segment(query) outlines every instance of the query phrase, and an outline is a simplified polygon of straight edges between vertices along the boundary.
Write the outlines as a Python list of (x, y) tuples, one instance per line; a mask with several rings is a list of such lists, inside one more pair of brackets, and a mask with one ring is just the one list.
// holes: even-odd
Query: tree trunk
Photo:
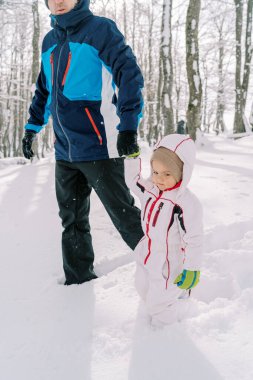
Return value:
[(234, 133), (238, 133), (245, 132), (245, 127), (243, 122), (241, 105), (242, 103), (241, 74), (241, 62), (242, 58), (241, 49), (242, 27), (242, 21), (243, 5), (242, 0), (234, 0), (236, 8), (236, 62), (235, 85), (236, 96), (235, 105), (234, 128)]
[(153, 135), (155, 140), (157, 141), (162, 134), (161, 119), (161, 101), (162, 83), (163, 79), (162, 74), (162, 65), (161, 58), (162, 54), (161, 52), (161, 48), (160, 46), (159, 63), (159, 75), (158, 79), (157, 96), (156, 116), (156, 123), (154, 127)]
[(123, 3), (123, 28), (124, 36), (126, 41), (128, 40), (127, 29), (127, 13), (126, 0), (124, 0)]
[(50, 151), (50, 134), (51, 126), (49, 125), (48, 124), (45, 128), (44, 132), (42, 136), (42, 158), (46, 157), (45, 156), (45, 152)]
[(22, 146), (23, 128), (25, 121), (24, 115), (25, 111), (24, 104), (25, 106), (25, 100), (24, 102), (25, 94), (24, 90), (25, 78), (25, 69), (23, 64), (23, 60), (24, 56), (23, 55), (23, 51), (21, 51), (20, 62), (21, 62), (20, 67), (20, 74), (19, 78), (20, 86), (19, 97), (20, 99), (19, 104), (18, 125), (19, 125), (18, 130), (18, 142), (17, 155), (20, 156), (22, 155)]
[[(3, 112), (4, 108), (3, 106), (3, 102), (0, 95), (0, 158), (2, 157), (3, 153), (3, 143), (4, 125), (4, 121)], [(2, 75), (0, 75), (0, 93), (1, 95), (3, 91), (3, 80)], [(4, 55), (0, 54), (0, 70), (2, 69), (3, 57), (3, 56)], [(0, 50), (2, 53), (3, 46), (3, 41), (1, 37), (0, 42)], [(1, 22), (3, 21), (3, 17), (1, 17)], [(1, 30), (0, 32), (2, 32)], [(1, 70), (0, 73), (1, 74)]]
[(162, 77), (163, 77), (162, 87), (162, 91), (161, 95), (162, 97), (161, 108), (163, 121), (164, 131), (165, 135), (169, 134), (174, 133), (175, 130), (173, 112), (172, 96), (173, 82), (173, 75), (172, 52), (172, 35), (171, 30), (172, 8), (172, 0), (164, 0), (163, 5), (162, 25), (161, 50)]
[(245, 109), (248, 91), (250, 72), (250, 68), (252, 56), (252, 49), (253, 51), (252, 44), (252, 16), (253, 0), (248, 0), (247, 9), (246, 33), (245, 40), (245, 58), (243, 74), (242, 89), (242, 109), (244, 114), (245, 110)]
[(250, 65), (252, 57), (251, 37), (252, 31), (252, 14), (253, 0), (248, 0), (247, 5), (247, 19), (246, 24), (245, 47), (245, 56), (242, 83), (241, 80), (242, 52), (241, 46), (242, 34), (243, 10), (243, 0), (234, 0), (236, 8), (236, 64), (235, 85), (236, 97), (235, 106), (234, 127), (233, 129), (234, 133), (242, 133), (246, 131), (245, 118), (245, 109), (247, 97), (248, 88), (250, 72)]
[(16, 157), (17, 155), (17, 140), (18, 132), (17, 134), (18, 128), (18, 84), (17, 86), (18, 72), (19, 69), (18, 64), (18, 57), (17, 48), (13, 51), (15, 52), (14, 57), (14, 74), (13, 79), (14, 79), (12, 95), (13, 95), (14, 99), (12, 99), (12, 108), (11, 106), (13, 116), (12, 119), (12, 129), (13, 127), (12, 134), (12, 148), (13, 156)]
[(187, 113), (187, 123), (188, 131), (192, 139), (195, 140), (196, 138), (196, 130), (201, 127), (201, 111), (202, 91), (202, 87), (200, 75), (199, 70), (199, 58), (198, 35), (199, 16), (200, 12), (201, 0), (190, 0), (187, 12), (186, 25), (186, 60), (187, 76), (189, 88), (189, 99)]
[(146, 113), (145, 113), (147, 120), (147, 128), (148, 132), (147, 135), (147, 139), (150, 145), (153, 145), (154, 136), (155, 114), (154, 116), (155, 97), (155, 93), (153, 83), (153, 56), (152, 52), (153, 40), (154, 13), (154, 0), (152, 0), (150, 4), (149, 11), (149, 15), (148, 19), (149, 21), (148, 44), (148, 70), (146, 84), (147, 102)]
[[(3, 143), (4, 157), (10, 157), (11, 153), (11, 144), (10, 140), (11, 130), (13, 118), (13, 100), (11, 99), (13, 94), (14, 77), (15, 75), (14, 73), (16, 69), (14, 66), (15, 56), (17, 48), (16, 48), (11, 51), (10, 70), (10, 74), (8, 78), (7, 89), (7, 93), (6, 112), (7, 110), (6, 126), (3, 137)], [(14, 35), (13, 38), (13, 46), (15, 46), (14, 39)]]
[[(39, 44), (40, 30), (39, 14), (38, 7), (38, 0), (33, 0), (32, 6), (33, 22), (33, 35), (32, 46), (33, 50), (32, 69), (32, 84), (34, 85), (36, 82), (38, 77), (40, 64), (39, 62), (40, 56)], [(33, 147), (34, 153), (37, 158), (39, 158), (38, 145), (38, 140), (37, 138), (34, 142)]]
[(136, 24), (136, 1), (134, 1), (133, 4), (132, 22), (132, 48), (134, 52), (135, 50), (135, 40), (136, 28), (135, 30)]
[(207, 114), (208, 96), (208, 71), (206, 61), (203, 60), (203, 77), (204, 75), (203, 82), (203, 97), (202, 104), (203, 102), (202, 120), (203, 128), (204, 132), (206, 132), (208, 131), (207, 120)]
[(253, 104), (252, 102), (251, 109), (249, 120), (251, 126), (252, 132), (253, 130)]
[(215, 130), (218, 135), (219, 133), (220, 132), (224, 132), (225, 130), (224, 115), (225, 108), (224, 97), (224, 81), (223, 72), (224, 50), (224, 44), (222, 28), (222, 24), (219, 30), (219, 54), (218, 73), (219, 83), (218, 83), (217, 104), (216, 121), (215, 126)]
[(38, 4), (38, 0), (33, 0), (32, 6), (33, 22), (33, 35), (32, 46), (33, 50), (32, 69), (32, 83), (34, 84), (36, 83), (39, 72), (40, 62), (40, 51), (39, 47), (40, 27), (39, 15)]

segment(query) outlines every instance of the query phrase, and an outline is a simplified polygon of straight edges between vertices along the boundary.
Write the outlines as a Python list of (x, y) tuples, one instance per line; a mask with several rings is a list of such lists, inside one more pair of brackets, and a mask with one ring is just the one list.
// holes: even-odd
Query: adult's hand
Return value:
[(137, 132), (133, 131), (121, 131), (123, 132), (119, 132), (117, 140), (117, 147), (118, 153), (121, 158), (121, 156), (138, 155), (140, 150), (140, 149), (137, 142)]
[(25, 134), (22, 140), (22, 147), (23, 153), (25, 158), (29, 159), (33, 157), (34, 156), (34, 152), (32, 150), (32, 144), (36, 137), (36, 132), (31, 130), (27, 130), (26, 129)]

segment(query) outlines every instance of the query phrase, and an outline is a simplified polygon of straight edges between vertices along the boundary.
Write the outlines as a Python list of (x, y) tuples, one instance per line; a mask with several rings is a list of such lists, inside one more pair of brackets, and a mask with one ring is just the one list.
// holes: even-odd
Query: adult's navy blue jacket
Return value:
[(89, 0), (81, 0), (76, 7), (66, 14), (55, 16), (51, 16), (53, 29), (45, 36), (42, 46), (42, 58), (41, 69), (36, 86), (35, 94), (29, 111), (30, 117), (24, 128), (38, 132), (47, 124), (49, 116), (52, 114), (55, 137), (56, 160), (77, 161), (84, 161), (106, 159), (118, 156), (116, 145), (118, 131), (136, 130), (140, 119), (143, 102), (141, 91), (143, 87), (143, 77), (130, 47), (125, 44), (123, 35), (118, 30), (115, 23), (109, 19), (93, 15), (89, 9)]

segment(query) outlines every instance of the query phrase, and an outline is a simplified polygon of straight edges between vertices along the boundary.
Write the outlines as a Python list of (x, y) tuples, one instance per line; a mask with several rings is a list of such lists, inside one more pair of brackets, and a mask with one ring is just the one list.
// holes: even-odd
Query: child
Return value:
[(135, 249), (135, 256), (137, 265), (135, 283), (138, 292), (145, 303), (153, 325), (170, 324), (181, 319), (185, 304), (185, 299), (189, 297), (190, 289), (196, 286), (199, 281), (199, 273), (202, 250), (202, 206), (196, 197), (187, 187), (191, 177), (195, 159), (195, 146), (192, 139), (180, 134), (173, 134), (164, 137), (157, 145), (150, 160), (152, 173), (150, 179), (144, 180), (141, 176), (141, 158), (125, 158), (125, 170), (126, 182), (129, 187), (140, 199), (142, 212), (142, 227), (145, 234)]

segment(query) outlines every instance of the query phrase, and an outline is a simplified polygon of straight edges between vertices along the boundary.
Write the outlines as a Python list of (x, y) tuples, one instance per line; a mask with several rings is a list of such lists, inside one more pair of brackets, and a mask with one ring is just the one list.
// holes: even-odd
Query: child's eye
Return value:
[(156, 175), (159, 173), (155, 171), (154, 172), (153, 170), (153, 174)]
[(169, 175), (170, 177), (170, 173), (166, 173), (167, 178)]

